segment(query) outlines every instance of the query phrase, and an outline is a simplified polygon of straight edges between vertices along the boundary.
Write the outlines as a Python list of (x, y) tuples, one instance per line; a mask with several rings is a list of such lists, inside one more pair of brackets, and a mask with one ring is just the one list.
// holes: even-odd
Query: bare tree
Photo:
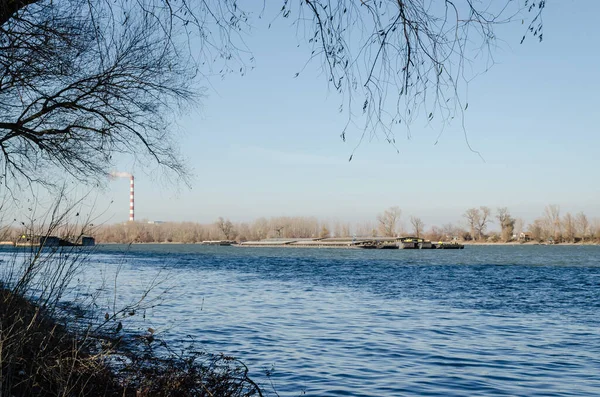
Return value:
[(490, 208), (485, 206), (481, 206), (480, 209), (480, 215), (478, 221), (477, 228), (478, 238), (480, 241), (483, 237), (487, 228), (488, 223), (492, 222), (491, 221), (489, 217), (491, 213), (491, 209)]
[(577, 228), (577, 233), (581, 238), (584, 242), (585, 241), (588, 235), (590, 225), (587, 217), (583, 212), (579, 212), (575, 217), (575, 221)]
[(401, 209), (397, 206), (393, 206), (386, 210), (385, 210), (383, 214), (378, 214), (377, 218), (379, 225), (379, 230), (382, 235), (386, 237), (395, 237), (397, 225), (401, 215)]
[(264, 239), (266, 238), (268, 234), (270, 229), (268, 220), (266, 218), (262, 217), (253, 222), (253, 228), (252, 226), (253, 232), (253, 239), (260, 240)]
[[(243, 76), (254, 61), (244, 44), (243, 35), (250, 30), (252, 14), (236, 0), (179, 1), (175, 3), (164, 0), (113, 1), (87, 0), (0, 0), (0, 162), (2, 179), (46, 182), (48, 174), (69, 175), (81, 181), (102, 181), (112, 164), (115, 155), (123, 153), (152, 160), (181, 175), (187, 174), (178, 152), (171, 126), (177, 112), (194, 103), (198, 92), (193, 83), (216, 68), (222, 75), (237, 69)], [(469, 0), (445, 1), (438, 9), (418, 0), (353, 1), (303, 0), (285, 2), (279, 11), (281, 18), (294, 18), (298, 29), (313, 48), (310, 58), (322, 62), (327, 80), (342, 97), (342, 109), (348, 116), (348, 126), (355, 117), (364, 117), (365, 133), (382, 129), (389, 142), (395, 143), (392, 127), (422, 114), (429, 122), (435, 117), (445, 121), (462, 115), (468, 104), (458, 95), (460, 83), (467, 81), (469, 55), (473, 49), (489, 53), (494, 45), (493, 27), (531, 15), (527, 30), (541, 39), (541, 14), (546, 2), (525, 0), (523, 10), (511, 0), (474, 2)]]
[(273, 229), (276, 234), (277, 239), (282, 237), (282, 233), (285, 228), (285, 225), (276, 225)]
[(570, 214), (572, 213), (568, 213), (563, 216), (562, 223), (562, 227), (564, 231), (563, 238), (568, 242), (574, 243), (576, 234), (577, 233), (576, 229), (576, 225), (575, 218)]
[(535, 219), (533, 223), (528, 226), (528, 229), (531, 234), (531, 240), (536, 241), (540, 242), (544, 240), (544, 224), (543, 220), (539, 219)]
[(374, 226), (373, 222), (369, 221), (359, 223), (356, 227), (356, 235), (362, 237), (372, 236), (376, 236), (377, 235), (377, 231), (375, 226)]
[(562, 227), (560, 217), (560, 206), (556, 205), (549, 205), (545, 207), (544, 214), (544, 227), (546, 238), (552, 238), (555, 243), (561, 242)]
[(325, 223), (323, 223), (319, 234), (319, 238), (324, 239), (331, 237), (331, 235), (330, 231)]
[(179, 55), (172, 34), (165, 32), (164, 21), (171, 21), (173, 16), (155, 8), (146, 10), (129, 2), (115, 3), (82, 0), (48, 1), (15, 1), (3, 0), (0, 9), (0, 138), (0, 154), (1, 177), (45, 183), (59, 171), (85, 182), (104, 181), (115, 154), (122, 153), (149, 158), (182, 176), (187, 172), (168, 128), (178, 109), (195, 101), (197, 93), (190, 82), (194, 75), (193, 65)]
[(497, 209), (497, 213), (496, 217), (500, 223), (501, 229), (501, 237), (502, 241), (507, 242), (512, 239), (516, 221), (510, 214), (507, 207), (502, 207)]
[(247, 223), (242, 223), (237, 226), (237, 240), (241, 242), (249, 240), (251, 235), (250, 225)]
[(445, 236), (443, 232), (439, 227), (434, 226), (433, 225), (427, 233), (426, 232), (426, 236), (429, 240), (434, 241), (440, 241), (445, 240)]
[(411, 216), (410, 221), (413, 227), (413, 232), (416, 237), (420, 238), (425, 226), (424, 222), (421, 219), (417, 217)]
[(491, 221), (489, 217), (491, 213), (490, 207), (482, 206), (479, 208), (471, 208), (465, 211), (463, 215), (467, 220), (468, 225), (470, 229), (471, 237), (475, 240), (482, 240), (488, 225)]
[(344, 223), (342, 226), (342, 228), (341, 233), (339, 237), (350, 237), (351, 235), (350, 228), (350, 224), (348, 223)]
[(333, 224), (333, 228), (332, 235), (334, 237), (340, 237), (342, 233), (342, 226), (339, 220), (335, 220)]
[(475, 208), (468, 208), (462, 216), (466, 218), (470, 233), (471, 237), (474, 241), (477, 237), (477, 229), (479, 221), (481, 215), (479, 209)]
[(226, 240), (232, 240), (235, 235), (235, 230), (234, 226), (230, 220), (229, 219), (225, 220), (224, 218), (220, 217), (219, 217), (217, 222), (217, 226), (220, 231), (225, 236)]
[(464, 238), (465, 232), (462, 228), (452, 223), (447, 223), (442, 225), (441, 230), (444, 236), (445, 241), (446, 240), (457, 240), (460, 238), (466, 239)]
[[(365, 117), (366, 132), (371, 133), (382, 130), (389, 143), (396, 143), (392, 127), (401, 123), (407, 124), (421, 114), (430, 123), (436, 116), (445, 122), (462, 114), (469, 105), (458, 94), (461, 85), (469, 80), (468, 54), (473, 53), (490, 55), (495, 43), (494, 26), (516, 20), (523, 23), (528, 10), (533, 15), (527, 30), (542, 40), (540, 15), (546, 3), (525, 0), (524, 9), (511, 1), (483, 1), (457, 0), (440, 2), (436, 4), (419, 0), (401, 0), (364, 1), (342, 0), (334, 2), (323, 0), (297, 2), (285, 2), (281, 12), (284, 17), (299, 15), (298, 24), (308, 33), (308, 41), (313, 47), (312, 55), (323, 61), (329, 84), (344, 97), (341, 109), (348, 114), (348, 126), (359, 114)], [(482, 71), (493, 65), (490, 56)], [(341, 135), (345, 139), (345, 128)]]
[(590, 222), (588, 236), (589, 234), (590, 239), (595, 240), (600, 243), (600, 220), (599, 218), (595, 218)]

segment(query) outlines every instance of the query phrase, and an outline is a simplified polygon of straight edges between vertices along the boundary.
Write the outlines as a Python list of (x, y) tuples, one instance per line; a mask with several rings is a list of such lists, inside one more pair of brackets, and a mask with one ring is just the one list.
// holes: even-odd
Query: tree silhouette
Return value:
[[(243, 36), (248, 33), (257, 13), (234, 0), (207, 0), (192, 3), (187, 0), (117, 0), (109, 2), (98, 0), (0, 0), (0, 160), (2, 184), (24, 178), (29, 182), (49, 183), (50, 177), (69, 175), (82, 181), (103, 181), (117, 154), (135, 156), (142, 164), (157, 163), (183, 177), (187, 170), (177, 151), (176, 138), (171, 127), (178, 112), (195, 103), (200, 92), (194, 83), (207, 74), (245, 73), (253, 61), (250, 49), (245, 48)], [(523, 9), (510, 0), (498, 1), (442, 0), (430, 3), (419, 0), (342, 0), (335, 2), (323, 0), (284, 0), (277, 5), (280, 18), (290, 18), (312, 48), (311, 60), (322, 63), (329, 83), (342, 97), (341, 111), (349, 115), (340, 135), (345, 139), (347, 127), (361, 121), (364, 134), (382, 131), (390, 143), (395, 143), (394, 126), (424, 116), (428, 122), (435, 117), (448, 121), (462, 114), (468, 106), (459, 93), (466, 66), (474, 55), (486, 54), (492, 64), (491, 49), (495, 41), (494, 26), (530, 15), (528, 31), (541, 40), (541, 14), (546, 1), (525, 0)], [(273, 3), (265, 4), (258, 14), (259, 19)]]

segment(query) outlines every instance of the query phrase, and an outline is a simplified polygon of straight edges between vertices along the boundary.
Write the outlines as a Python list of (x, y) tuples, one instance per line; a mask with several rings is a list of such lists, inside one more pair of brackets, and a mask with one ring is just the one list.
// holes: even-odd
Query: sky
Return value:
[[(410, 139), (405, 125), (396, 127), (396, 148), (380, 136), (360, 141), (361, 131), (353, 128), (344, 143), (339, 137), (345, 118), (337, 112), (341, 98), (329, 88), (318, 62), (311, 64), (295, 79), (311, 52), (309, 47), (300, 43), (289, 20), (277, 20), (269, 30), (264, 21), (258, 21), (245, 41), (255, 57), (255, 69), (244, 76), (234, 75), (201, 82), (207, 89), (199, 107), (184, 114), (178, 122), (176, 137), (192, 171), (189, 187), (175, 181), (165, 181), (155, 169), (124, 163), (118, 171), (133, 172), (136, 177), (136, 219), (213, 223), (220, 215), (233, 221), (250, 221), (262, 216), (315, 216), (323, 220), (357, 222), (372, 221), (389, 206), (400, 206), (405, 224), (411, 215), (421, 217), (427, 225), (460, 222), (465, 209), (475, 206), (508, 207), (512, 214), (529, 222), (541, 215), (546, 204), (560, 204), (562, 213), (583, 211), (591, 218), (600, 216), (600, 137), (597, 120), (600, 86), (600, 57), (596, 19), (600, 12), (600, 2), (590, 0), (549, 2), (544, 13), (544, 40), (540, 43), (532, 37), (519, 44), (526, 27), (518, 23), (497, 28), (499, 40), (493, 68), (471, 81), (466, 92), (469, 106), (465, 114), (465, 129), (457, 119), (441, 132), (440, 125), (419, 119), (410, 125)], [(95, 197), (104, 222), (113, 223), (128, 220), (129, 180), (120, 179), (111, 182)], [(464, 139), (466, 130), (470, 146), (482, 155), (472, 152)]]

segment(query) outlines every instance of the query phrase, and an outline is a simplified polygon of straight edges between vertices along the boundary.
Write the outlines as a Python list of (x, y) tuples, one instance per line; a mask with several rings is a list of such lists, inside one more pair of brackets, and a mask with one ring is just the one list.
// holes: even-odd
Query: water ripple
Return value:
[[(153, 310), (148, 321), (173, 343), (185, 343), (191, 335), (206, 350), (236, 355), (250, 366), (253, 376), (264, 386), (273, 382), (280, 396), (404, 396), (600, 396), (600, 247), (469, 247), (461, 251), (402, 251), (307, 249), (263, 249), (165, 245), (161, 246), (136, 246), (121, 254), (118, 247), (101, 247), (93, 258), (98, 265), (111, 267), (124, 262), (120, 283), (131, 286), (164, 268), (180, 299)], [(264, 370), (273, 370), (271, 380), (265, 379)]]

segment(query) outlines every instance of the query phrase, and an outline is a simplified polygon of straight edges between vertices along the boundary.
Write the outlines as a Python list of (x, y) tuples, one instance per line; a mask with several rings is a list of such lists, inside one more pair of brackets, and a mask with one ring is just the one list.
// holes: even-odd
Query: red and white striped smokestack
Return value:
[(108, 177), (112, 179), (117, 178), (130, 178), (130, 196), (129, 217), (129, 221), (132, 222), (135, 220), (134, 209), (134, 177), (132, 174), (125, 172), (109, 172)]
[(132, 222), (135, 220), (134, 211), (134, 177), (132, 174), (130, 177), (130, 202), (129, 217), (129, 221)]

